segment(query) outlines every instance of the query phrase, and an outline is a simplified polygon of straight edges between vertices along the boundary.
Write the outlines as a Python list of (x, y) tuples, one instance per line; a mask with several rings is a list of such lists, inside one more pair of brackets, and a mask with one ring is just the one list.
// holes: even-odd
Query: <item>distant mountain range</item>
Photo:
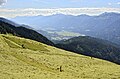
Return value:
[(20, 23), (24, 23), (30, 25), (31, 25), (36, 29), (40, 29), (48, 31), (53, 31), (51, 32), (57, 31), (61, 31), (65, 30), (63, 31), (73, 32), (81, 34), (88, 36), (96, 37), (99, 38), (103, 39), (108, 40), (119, 45), (120, 45), (120, 29), (119, 31), (120, 27), (120, 14), (118, 13), (104, 13), (98, 16), (94, 16), (82, 15), (77, 16), (67, 15), (59, 14), (48, 16), (38, 16), (18, 17), (11, 19), (14, 21)]
[(18, 26), (18, 24), (16, 24), (13, 22), (4, 18), (0, 18), (0, 33), (3, 34), (11, 34), (22, 37), (34, 40), (44, 43), (50, 45), (55, 45), (45, 37), (42, 35), (31, 29), (27, 28), (24, 26)]

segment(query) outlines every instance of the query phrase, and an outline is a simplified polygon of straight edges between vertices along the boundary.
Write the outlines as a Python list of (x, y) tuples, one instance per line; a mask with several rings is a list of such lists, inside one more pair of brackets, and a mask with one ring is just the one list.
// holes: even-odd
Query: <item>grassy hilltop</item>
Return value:
[(77, 54), (63, 50), (50, 46), (46, 45), (42, 43), (27, 39), (14, 36), (10, 35), (6, 35), (0, 34), (0, 79), (120, 79), (120, 66), (113, 63), (107, 61), (89, 57)]

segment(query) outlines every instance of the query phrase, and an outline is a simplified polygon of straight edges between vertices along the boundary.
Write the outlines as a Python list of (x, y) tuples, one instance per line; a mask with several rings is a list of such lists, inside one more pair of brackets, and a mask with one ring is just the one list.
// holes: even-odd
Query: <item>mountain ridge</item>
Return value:
[[(0, 33), (4, 34), (8, 33), (18, 36), (27, 38), (41, 42), (42, 42), (49, 45), (55, 45), (45, 37), (37, 32), (31, 29), (21, 26), (17, 26), (17, 27), (8, 22), (1, 20), (0, 21)], [(6, 20), (8, 19), (3, 19)], [(11, 22), (11, 21), (10, 20), (10, 22)]]
[[(119, 45), (120, 45), (120, 37), (119, 39), (120, 31), (118, 30), (120, 27), (119, 28), (120, 24), (120, 13), (116, 13), (112, 12), (113, 13), (109, 12), (111, 13), (105, 13), (95, 16), (81, 15), (77, 16), (61, 15), (60, 16), (58, 15), (54, 16), (56, 15), (46, 16), (30, 17), (28, 21), (27, 18), (23, 17), (19, 18), (13, 18), (12, 20), (16, 21), (17, 22), (23, 22), (27, 24), (35, 26), (33, 27), (35, 28), (43, 30), (41, 29), (43, 29), (47, 31), (50, 31), (50, 29), (55, 29), (57, 31), (63, 31), (61, 30), (72, 32), (79, 33), (84, 35), (98, 38), (110, 41)], [(115, 32), (111, 30), (116, 30), (116, 32)], [(55, 31), (53, 30), (52, 30), (53, 32)]]
[(119, 59), (120, 61), (119, 55), (120, 57), (120, 47), (117, 45), (106, 40), (104, 40), (92, 37), (86, 36), (78, 36), (80, 37), (76, 37), (66, 40), (64, 40), (60, 42), (57, 44), (55, 45), (59, 48), (63, 48), (62, 49), (66, 50), (80, 54), (86, 55), (89, 56), (98, 58), (107, 60), (115, 63), (120, 64)]

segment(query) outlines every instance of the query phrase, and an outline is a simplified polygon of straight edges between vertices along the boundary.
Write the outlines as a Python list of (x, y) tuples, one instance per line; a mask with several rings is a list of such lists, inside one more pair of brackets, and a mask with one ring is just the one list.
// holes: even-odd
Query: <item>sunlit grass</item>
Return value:
[[(65, 51), (54, 47), (48, 46), (44, 44), (31, 40), (9, 35), (0, 35), (0, 75), (0, 79), (120, 79), (120, 66), (110, 62), (98, 59), (85, 56), (72, 53), (72, 52)], [(61, 66), (61, 70), (60, 68)]]

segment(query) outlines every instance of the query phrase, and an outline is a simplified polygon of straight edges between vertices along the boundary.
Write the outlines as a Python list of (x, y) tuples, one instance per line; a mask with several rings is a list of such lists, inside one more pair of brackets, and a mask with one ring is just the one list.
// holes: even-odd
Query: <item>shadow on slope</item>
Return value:
[(79, 54), (81, 54), (94, 57), (110, 61), (115, 63), (120, 64), (120, 47), (116, 45), (113, 43), (103, 40), (87, 36), (83, 36), (82, 38), (81, 36), (79, 37), (72, 38), (64, 41), (62, 41), (59, 43), (55, 45), (59, 48), (63, 48), (62, 49), (78, 53)]

